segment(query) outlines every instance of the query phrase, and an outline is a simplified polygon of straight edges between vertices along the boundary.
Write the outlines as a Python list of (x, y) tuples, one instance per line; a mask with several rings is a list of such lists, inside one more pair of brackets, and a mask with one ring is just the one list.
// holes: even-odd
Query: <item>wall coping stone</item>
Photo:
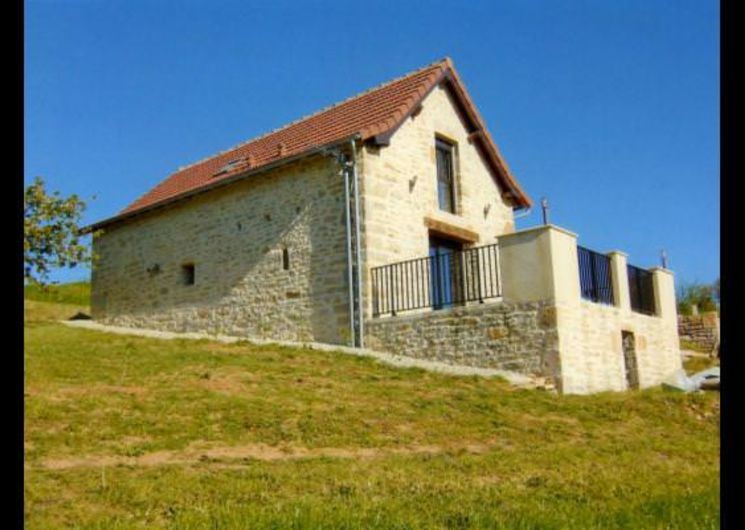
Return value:
[(654, 272), (661, 272), (671, 275), (669, 276), (674, 276), (674, 274), (672, 270), (659, 266), (655, 266), (648, 269), (649, 271)]
[(524, 229), (507, 234), (503, 234), (498, 236), (499, 239), (520, 235), (532, 232), (555, 230), (575, 238), (579, 237), (577, 234), (566, 229), (562, 227), (552, 224), (548, 224), (546, 225), (541, 225)]
[(169, 340), (177, 339), (210, 340), (223, 343), (235, 343), (243, 341), (256, 345), (272, 345), (342, 353), (364, 357), (372, 357), (383, 363), (402, 368), (414, 367), (429, 371), (451, 375), (463, 376), (502, 377), (514, 386), (533, 388), (535, 384), (534, 378), (521, 373), (505, 370), (485, 368), (426, 360), (383, 352), (365, 348), (355, 348), (319, 342), (301, 342), (281, 340), (262, 339), (253, 337), (241, 337), (218, 334), (210, 334), (202, 332), (169, 332), (150, 329), (108, 325), (91, 320), (83, 320), (69, 321), (63, 320), (59, 322), (67, 326), (117, 334), (134, 335)]

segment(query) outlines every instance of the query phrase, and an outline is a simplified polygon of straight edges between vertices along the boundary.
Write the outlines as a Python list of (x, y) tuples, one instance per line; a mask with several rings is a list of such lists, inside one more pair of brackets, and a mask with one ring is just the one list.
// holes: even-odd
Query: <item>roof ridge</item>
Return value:
[(347, 98), (322, 108), (316, 111), (301, 117), (274, 129), (239, 143), (231, 147), (200, 159), (192, 163), (179, 167), (169, 175), (172, 175), (228, 153), (248, 144), (255, 142), (304, 121), (361, 97), (372, 92), (383, 88), (394, 83), (410, 77), (438, 65), (451, 66), (451, 59), (447, 56), (434, 62), (365, 90)]

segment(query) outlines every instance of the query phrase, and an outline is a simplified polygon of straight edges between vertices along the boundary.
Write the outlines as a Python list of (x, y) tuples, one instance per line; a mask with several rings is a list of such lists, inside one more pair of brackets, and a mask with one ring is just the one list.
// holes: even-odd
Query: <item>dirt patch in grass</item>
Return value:
[(256, 354), (255, 346), (245, 341), (238, 341), (240, 342), (228, 343), (210, 342), (205, 345), (205, 350), (214, 353), (230, 355), (244, 355), (253, 353)]
[(62, 403), (83, 398), (87, 398), (104, 395), (122, 394), (132, 396), (142, 396), (151, 392), (148, 388), (141, 386), (127, 386), (115, 385), (97, 384), (89, 386), (60, 387), (53, 390), (46, 388), (40, 388), (36, 386), (26, 386), (24, 393), (24, 397), (40, 397), (50, 403)]
[(214, 373), (208, 371), (204, 371), (197, 376), (198, 380), (193, 385), (201, 389), (228, 395), (246, 395), (250, 393), (251, 387), (255, 387), (256, 383), (251, 381), (251, 378), (244, 373), (226, 371)]
[(225, 461), (248, 460), (275, 461), (321, 458), (366, 459), (380, 458), (392, 455), (411, 455), (422, 454), (435, 455), (448, 453), (453, 454), (485, 454), (496, 446), (492, 443), (466, 443), (448, 446), (428, 445), (412, 445), (404, 447), (380, 448), (354, 447), (340, 447), (310, 448), (299, 446), (273, 446), (259, 443), (236, 446), (209, 446), (194, 444), (182, 451), (158, 451), (135, 456), (94, 455), (42, 460), (37, 466), (51, 470), (61, 470), (75, 468), (93, 468), (119, 466), (136, 466), (149, 467), (165, 465), (191, 465), (199, 463), (230, 463)]
[[(141, 395), (148, 392), (147, 388), (140, 386), (131, 386), (109, 385), (95, 385), (89, 388), (88, 393), (121, 393), (133, 395)], [(67, 391), (81, 390), (79, 389), (64, 389)]]
[(149, 389), (141, 386), (127, 386), (115, 385), (98, 384), (90, 386), (62, 387), (56, 391), (62, 397), (67, 397), (72, 398), (77, 397), (88, 396), (98, 394), (123, 394), (140, 396), (149, 392)]
[(98, 456), (96, 457), (81, 457), (58, 459), (51, 459), (44, 462), (42, 467), (51, 470), (58, 470), (85, 467), (108, 467), (125, 464), (120, 457), (112, 456)]

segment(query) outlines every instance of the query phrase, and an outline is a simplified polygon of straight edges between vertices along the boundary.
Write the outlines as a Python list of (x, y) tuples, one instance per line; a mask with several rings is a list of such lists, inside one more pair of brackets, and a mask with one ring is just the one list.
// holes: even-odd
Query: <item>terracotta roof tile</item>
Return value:
[[(116, 217), (100, 222), (97, 226), (154, 206), (249, 170), (253, 170), (282, 159), (294, 157), (317, 148), (357, 135), (364, 141), (378, 135), (392, 133), (438, 82), (448, 75), (460, 82), (450, 60), (446, 58), (406, 75), (383, 84), (227, 150), (179, 169), (124, 209)], [(513, 179), (499, 154), (495, 151), (496, 160), (504, 167), (505, 178), (522, 205), (530, 205), (530, 201)], [(478, 128), (486, 130), (462, 85), (458, 88), (467, 100), (465, 106), (480, 124)], [(486, 132), (490, 148), (497, 149)]]

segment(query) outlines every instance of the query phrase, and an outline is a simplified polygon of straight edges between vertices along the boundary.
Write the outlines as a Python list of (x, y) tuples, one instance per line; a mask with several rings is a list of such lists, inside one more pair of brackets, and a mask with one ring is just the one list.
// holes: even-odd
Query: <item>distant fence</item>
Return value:
[(656, 312), (654, 296), (653, 277), (650, 271), (631, 265), (627, 265), (631, 309), (636, 312), (650, 315), (654, 315)]
[(610, 261), (609, 257), (578, 245), (577, 247), (578, 255), (579, 270), (581, 294), (583, 298), (594, 302), (614, 305), (614, 299)]

